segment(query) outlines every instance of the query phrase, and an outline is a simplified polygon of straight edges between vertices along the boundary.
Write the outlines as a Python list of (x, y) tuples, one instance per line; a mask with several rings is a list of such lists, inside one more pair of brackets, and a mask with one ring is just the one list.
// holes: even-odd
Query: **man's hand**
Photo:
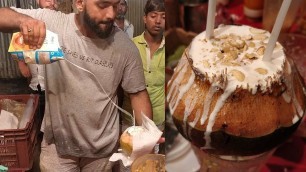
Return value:
[(164, 143), (165, 141), (165, 137), (161, 137), (158, 141), (157, 143)]
[(31, 18), (28, 17), (21, 21), (20, 26), (20, 32), (22, 33), (24, 42), (26, 44), (32, 49), (40, 49), (44, 41), (46, 34), (46, 30), (45, 23), (39, 20), (38, 20)]
[(18, 61), (18, 65), (21, 73), (23, 76), (28, 78), (31, 77), (31, 73), (29, 69), (29, 68), (26, 63), (22, 61)]

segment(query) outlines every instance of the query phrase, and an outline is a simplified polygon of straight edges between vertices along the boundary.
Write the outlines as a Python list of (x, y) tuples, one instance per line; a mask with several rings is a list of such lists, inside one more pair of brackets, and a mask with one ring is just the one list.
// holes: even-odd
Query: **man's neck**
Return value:
[(147, 31), (144, 32), (144, 37), (147, 43), (150, 44), (161, 44), (163, 37), (162, 33), (161, 35), (152, 35)]
[(120, 18), (122, 19), (115, 19), (115, 21), (118, 27), (122, 30), (124, 30), (124, 24), (125, 18)]
[(90, 38), (98, 38), (98, 37), (95, 33), (88, 31), (89, 29), (82, 19), (81, 15), (80, 17), (81, 14), (75, 14), (75, 19), (74, 17), (76, 25), (77, 26), (79, 30), (82, 34), (83, 35)]

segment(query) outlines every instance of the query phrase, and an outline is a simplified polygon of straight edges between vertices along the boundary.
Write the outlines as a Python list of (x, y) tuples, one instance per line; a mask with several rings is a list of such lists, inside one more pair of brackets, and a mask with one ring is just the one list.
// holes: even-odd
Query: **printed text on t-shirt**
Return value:
[(104, 67), (113, 68), (113, 63), (103, 59), (97, 59), (83, 55), (81, 55), (76, 52), (70, 50), (65, 47), (61, 46), (62, 51), (67, 55), (71, 55), (71, 56), (80, 60), (82, 60), (88, 63), (92, 63), (96, 65), (100, 65)]

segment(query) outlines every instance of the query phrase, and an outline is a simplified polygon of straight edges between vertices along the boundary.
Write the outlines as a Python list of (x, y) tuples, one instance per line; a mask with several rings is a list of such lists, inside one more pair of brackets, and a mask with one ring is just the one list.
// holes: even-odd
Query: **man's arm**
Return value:
[(41, 47), (45, 38), (46, 30), (45, 23), (39, 20), (34, 19), (31, 17), (17, 12), (9, 8), (0, 8), (0, 31), (3, 32), (14, 32), (19, 31), (22, 33), (24, 42), (34, 49), (39, 48)]
[(148, 93), (147, 94), (147, 90), (145, 90), (135, 93), (133, 93), (129, 94), (131, 102), (132, 107), (134, 111), (134, 114), (136, 119), (136, 123), (137, 125), (141, 125), (142, 123), (142, 119), (141, 112), (145, 114), (148, 118), (153, 119), (152, 110), (152, 108)]
[(24, 61), (18, 61), (18, 66), (20, 71), (23, 76), (27, 78), (30, 77), (31, 77), (31, 73), (29, 67), (27, 65)]
[(6, 8), (0, 8), (0, 16), (1, 14), (0, 23), (0, 28), (1, 32), (11, 32), (20, 31), (20, 26), (22, 22), (30, 18), (31, 17), (21, 14), (20, 14), (13, 10), (9, 8), (5, 7)]

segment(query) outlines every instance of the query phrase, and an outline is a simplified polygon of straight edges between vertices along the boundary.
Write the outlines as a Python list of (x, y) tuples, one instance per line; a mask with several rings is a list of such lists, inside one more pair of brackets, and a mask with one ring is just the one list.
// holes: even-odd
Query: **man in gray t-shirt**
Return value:
[(130, 94), (137, 124), (141, 124), (141, 110), (152, 119), (151, 104), (146, 89), (141, 60), (138, 50), (130, 39), (121, 31), (113, 25), (116, 11), (119, 0), (81, 0), (76, 2), (76, 6), (79, 11), (78, 14), (67, 14), (45, 9), (27, 10), (29, 9), (5, 8), (0, 8), (0, 31), (19, 31), (23, 34), (25, 42), (35, 49), (41, 47), (45, 37), (46, 29), (58, 34), (60, 46), (65, 55), (65, 59), (45, 66), (46, 107), (42, 129), (44, 133), (40, 160), (42, 170), (47, 171), (111, 171), (112, 164), (108, 161), (108, 157), (117, 150), (119, 134), (119, 111), (114, 105), (117, 101), (117, 89), (120, 83), (124, 90)]

